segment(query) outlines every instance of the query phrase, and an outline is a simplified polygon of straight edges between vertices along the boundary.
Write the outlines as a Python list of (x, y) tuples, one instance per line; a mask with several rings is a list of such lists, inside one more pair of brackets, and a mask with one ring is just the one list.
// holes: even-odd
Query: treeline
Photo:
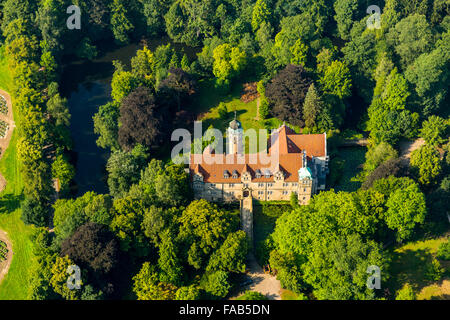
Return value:
[[(301, 206), (285, 214), (277, 220), (275, 231), (266, 242), (266, 246), (272, 249), (268, 263), (281, 282), (283, 287), (294, 291), (303, 296), (313, 296), (319, 299), (344, 300), (362, 300), (380, 298), (393, 298), (381, 290), (372, 290), (367, 287), (367, 267), (374, 265), (381, 269), (381, 282), (385, 286), (390, 276), (389, 253), (384, 249), (396, 241), (406, 241), (412, 238), (414, 234), (424, 222), (427, 213), (425, 197), (418, 184), (408, 178), (389, 177), (377, 180), (370, 189), (353, 192), (340, 192), (336, 193), (332, 190), (315, 195), (309, 206)], [(443, 275), (439, 268), (436, 273)]]
[(51, 51), (46, 49), (40, 33), (36, 29), (33, 22), (26, 17), (21, 17), (23, 8), (12, 3), (5, 3), (2, 28), (4, 37), (4, 45), (14, 83), (13, 101), (19, 136), (17, 148), (23, 180), (25, 199), (23, 203), (22, 218), (25, 223), (41, 226), (48, 226), (49, 220), (50, 205), (55, 192), (53, 180), (58, 180), (63, 194), (68, 191), (69, 184), (74, 175), (74, 170), (65, 154), (71, 147), (70, 134), (68, 130), (70, 115), (67, 106), (67, 101), (61, 97), (58, 91), (58, 65)]
[[(57, 178), (66, 190), (74, 173), (64, 154), (71, 148), (67, 127), (70, 118), (65, 101), (57, 92), (58, 67), (64, 56), (93, 59), (101, 48), (101, 40), (113, 39), (120, 45), (166, 34), (174, 41), (201, 48), (201, 52), (192, 60), (168, 45), (151, 50), (145, 47), (132, 58), (130, 70), (116, 61), (110, 103), (100, 107), (94, 118), (94, 130), (99, 136), (97, 144), (112, 151), (107, 164), (109, 195), (89, 193), (76, 199), (60, 199), (54, 205), (54, 234), (39, 228), (34, 237), (36, 259), (29, 296), (34, 299), (98, 299), (128, 296), (130, 286), (134, 297), (141, 299), (175, 299), (221, 298), (227, 295), (238, 274), (245, 270), (246, 238), (238, 229), (238, 217), (234, 210), (225, 209), (202, 200), (193, 202), (187, 174), (182, 167), (153, 159), (168, 154), (168, 137), (173, 128), (188, 126), (193, 117), (190, 103), (200, 80), (214, 80), (218, 89), (229, 90), (232, 85), (247, 79), (258, 80), (262, 119), (273, 116), (302, 128), (304, 133), (326, 131), (337, 135), (349, 111), (364, 113), (357, 129), (369, 132), (370, 144), (362, 175), (363, 189), (353, 193), (326, 192), (316, 196), (311, 205), (295, 209), (281, 217), (266, 249), (272, 252), (268, 261), (286, 288), (318, 298), (362, 299), (380, 297), (365, 288), (366, 268), (369, 263), (384, 268), (387, 264), (381, 246), (410, 239), (420, 233), (439, 234), (445, 227), (442, 223), (450, 193), (448, 128), (449, 34), (449, 7), (446, 1), (375, 1), (382, 8), (381, 29), (367, 29), (366, 1), (350, 0), (258, 1), (165, 1), (153, 0), (23, 1), (3, 0), (2, 5), (2, 30), (16, 85), (15, 103), (19, 112), (21, 139), (19, 147), (25, 180), (24, 221), (46, 227), (52, 188), (51, 178)], [(399, 140), (423, 137), (427, 143), (412, 154), (410, 172), (398, 158)], [(66, 8), (73, 3), (81, 7), (82, 31), (68, 30)], [(68, 290), (66, 269), (73, 264), (81, 266), (83, 290)]]

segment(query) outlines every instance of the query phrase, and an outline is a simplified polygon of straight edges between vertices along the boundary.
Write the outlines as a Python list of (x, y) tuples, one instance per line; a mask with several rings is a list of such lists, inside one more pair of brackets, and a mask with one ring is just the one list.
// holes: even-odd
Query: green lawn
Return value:
[[(414, 289), (416, 293), (421, 292), (419, 299), (428, 299), (436, 295), (437, 290), (439, 283), (426, 278), (427, 269), (435, 255), (440, 244), (448, 238), (444, 236), (440, 238), (428, 240), (412, 242), (396, 248), (392, 249), (390, 253), (391, 259), (390, 268), (389, 272), (390, 276), (387, 286), (392, 293), (401, 288), (405, 283), (409, 283)], [(441, 265), (446, 271), (443, 277), (448, 279), (450, 274), (450, 267), (442, 262)]]
[[(21, 214), (20, 206), (20, 202), (23, 198), (23, 183), (16, 154), (16, 148), (18, 136), (16, 127), (9, 146), (0, 162), (0, 171), (4, 176), (7, 181), (7, 187), (0, 195), (0, 228), (7, 232), (12, 242), (13, 258), (9, 271), (0, 285), (0, 300), (19, 299), (26, 299), (29, 281), (28, 276), (33, 257), (32, 254), (32, 244), (29, 237), (33, 227), (24, 225), (20, 218)], [(0, 48), (0, 88), (1, 88), (11, 93), (12, 83), (11, 77), (4, 54), (3, 48)], [(13, 103), (13, 111), (17, 123), (17, 111)]]
[[(244, 130), (250, 129), (254, 129), (258, 132), (259, 129), (268, 129), (278, 128), (283, 122), (276, 118), (271, 118), (263, 120), (256, 120), (257, 110), (257, 104), (256, 100), (246, 103), (242, 102), (240, 99), (242, 92), (242, 83), (237, 83), (233, 85), (229, 92), (226, 93), (221, 90), (216, 88), (214, 80), (203, 80), (199, 82), (199, 91), (196, 98), (193, 102), (194, 110), (199, 115), (199, 120), (203, 121), (202, 125), (204, 132), (211, 125), (215, 128), (220, 130), (224, 134), (230, 122), (234, 117), (234, 111), (236, 110), (237, 119), (240, 121)], [(226, 106), (229, 114), (224, 118), (220, 118), (218, 113), (219, 105), (222, 101)], [(248, 152), (248, 145), (245, 150)], [(299, 129), (295, 128), (298, 133)]]

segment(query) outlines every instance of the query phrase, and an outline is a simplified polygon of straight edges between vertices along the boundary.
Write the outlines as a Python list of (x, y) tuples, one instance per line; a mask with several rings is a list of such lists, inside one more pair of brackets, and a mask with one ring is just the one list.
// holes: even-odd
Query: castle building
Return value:
[[(296, 194), (299, 204), (306, 205), (317, 191), (325, 189), (326, 176), (328, 172), (328, 161), (326, 139), (326, 134), (299, 134), (284, 124), (270, 134), (274, 136), (274, 143), (271, 147), (269, 137), (269, 157), (276, 149), (278, 153), (275, 163), (263, 164), (258, 156), (256, 163), (250, 154), (244, 154), (243, 131), (241, 123), (235, 118), (227, 128), (228, 143), (227, 150), (228, 154), (215, 154), (210, 150), (209, 157), (222, 161), (195, 163), (192, 154), (189, 168), (190, 176), (195, 198), (201, 198), (211, 201), (236, 201), (250, 198), (262, 201), (281, 200), (290, 200), (292, 193)], [(231, 157), (233, 161), (226, 161), (225, 157)]]

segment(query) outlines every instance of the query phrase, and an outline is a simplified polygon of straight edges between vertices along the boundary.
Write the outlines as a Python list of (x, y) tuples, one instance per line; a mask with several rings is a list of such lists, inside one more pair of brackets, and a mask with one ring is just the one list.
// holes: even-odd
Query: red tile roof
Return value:
[[(313, 157), (322, 157), (326, 156), (326, 134), (296, 134), (293, 130), (286, 126), (282, 126), (278, 131), (273, 147), (269, 147), (269, 153), (270, 155), (278, 143), (279, 151), (278, 162), (266, 164), (262, 163), (259, 154), (247, 154), (243, 155), (238, 158), (238, 154), (213, 154), (209, 156), (217, 163), (208, 163), (203, 158), (201, 164), (194, 163), (194, 155), (191, 156), (190, 170), (192, 174), (199, 172), (203, 175), (203, 181), (210, 183), (241, 183), (241, 174), (246, 171), (250, 172), (252, 177), (252, 182), (270, 182), (274, 181), (273, 174), (280, 170), (284, 173), (286, 182), (294, 182), (298, 181), (298, 171), (302, 166), (302, 154), (305, 149), (309, 160)], [(255, 178), (256, 169), (260, 169), (262, 176), (261, 178)], [(265, 177), (265, 169), (269, 169), (271, 173), (270, 179)], [(223, 174), (226, 169), (230, 174), (229, 178), (224, 178)], [(239, 173), (237, 178), (233, 178), (232, 174), (235, 169)]]

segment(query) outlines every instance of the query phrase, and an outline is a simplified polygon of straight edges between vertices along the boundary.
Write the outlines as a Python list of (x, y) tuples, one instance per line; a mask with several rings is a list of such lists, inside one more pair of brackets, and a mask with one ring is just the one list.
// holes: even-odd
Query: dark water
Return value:
[[(74, 146), (73, 148), (76, 171), (75, 180), (77, 197), (88, 191), (94, 191), (98, 193), (108, 193), (105, 165), (109, 156), (109, 151), (101, 148), (96, 145), (97, 136), (94, 132), (93, 122), (92, 118), (100, 106), (105, 104), (111, 100), (110, 96), (111, 88), (110, 84), (114, 69), (112, 61), (117, 60), (121, 61), (126, 67), (130, 66), (131, 59), (142, 46), (137, 44), (132, 44), (125, 47), (109, 50), (94, 61), (80, 61), (69, 63), (64, 66), (60, 86), (63, 96), (68, 98), (69, 109), (72, 115), (70, 129)], [(184, 47), (178, 44), (171, 44), (179, 52), (184, 52), (191, 57), (198, 50)], [(147, 42), (148, 47), (153, 51), (158, 45), (169, 43), (168, 39), (160, 39)]]

